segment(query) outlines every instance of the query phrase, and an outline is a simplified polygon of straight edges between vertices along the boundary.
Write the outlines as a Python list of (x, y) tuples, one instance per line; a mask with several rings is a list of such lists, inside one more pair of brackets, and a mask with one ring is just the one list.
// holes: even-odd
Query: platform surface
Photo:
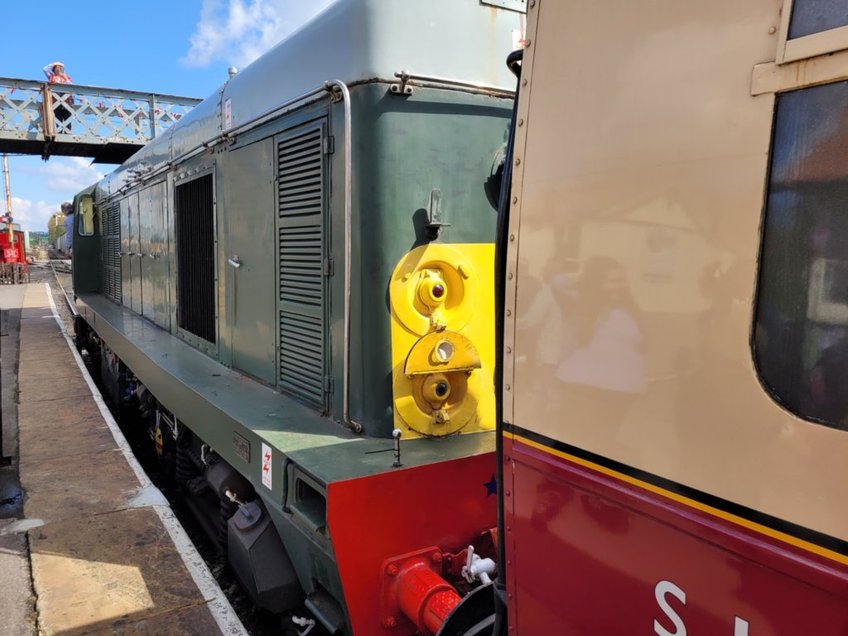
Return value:
[[(23, 511), (11, 519), (0, 519), (0, 566), (5, 585), (0, 586), (0, 634), (244, 634), (244, 629), (196, 551), (175, 519), (166, 500), (127, 454), (125, 441), (97, 395), (54, 315), (47, 285), (35, 284), (0, 288), (0, 308), (20, 321), (16, 404), (4, 403), (4, 425), (16, 409), (19, 446), (14, 450), (14, 431), (4, 426), (6, 454), (14, 454), (23, 493)], [(11, 320), (2, 344), (3, 369), (11, 365), (8, 357), (16, 353), (16, 320)], [(5, 395), (16, 376), (8, 371), (3, 378)]]

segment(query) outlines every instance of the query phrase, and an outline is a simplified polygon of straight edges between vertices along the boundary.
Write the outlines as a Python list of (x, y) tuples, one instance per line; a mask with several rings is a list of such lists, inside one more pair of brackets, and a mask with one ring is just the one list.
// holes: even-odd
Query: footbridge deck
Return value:
[(96, 163), (120, 163), (153, 138), (175, 123), (198, 103), (200, 99), (72, 84), (51, 84), (35, 81), (0, 77), (0, 153), (40, 154), (45, 159), (52, 155), (92, 157)]

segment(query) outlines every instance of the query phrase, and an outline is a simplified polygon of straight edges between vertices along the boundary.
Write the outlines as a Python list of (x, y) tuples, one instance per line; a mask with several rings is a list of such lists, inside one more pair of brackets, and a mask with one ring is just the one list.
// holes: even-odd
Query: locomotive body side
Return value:
[[(396, 428), (392, 314), (389, 286), (398, 264), (429, 245), (455, 250), (478, 294), (490, 294), (495, 212), (485, 194), (494, 159), (505, 140), (511, 103), (508, 90), (483, 86), (512, 84), (505, 74), (488, 68), (487, 49), (509, 50), (519, 14), (469, 2), (404, 3), (345, 0), (246, 70), (77, 201), (93, 199), (97, 212), (94, 234), (75, 236), (74, 276), (81, 346), (98, 352), (107, 390), (118, 403), (133, 391), (152, 416), (150, 434), (163, 461), (206, 508), (221, 504), (222, 520), (204, 512), (208, 525), (224, 524), (222, 543), (239, 559), (231, 564), (261, 605), (280, 612), (302, 601), (332, 633), (413, 634), (420, 624), (399, 609), (383, 561), (425, 549), (440, 554), (427, 568), (449, 578), (450, 559), (495, 526), (495, 497), (488, 487), (495, 465), (491, 414), (472, 417), (452, 435), (404, 430), (399, 453), (393, 453), (392, 431)], [(255, 499), (283, 546), (265, 562), (246, 537), (255, 531), (238, 515)], [(456, 331), (480, 350), (492, 349), (484, 317), (472, 309)], [(398, 72), (408, 68), (431, 77), (401, 84), (386, 68)], [(407, 274), (410, 284), (441, 271), (421, 265)], [(264, 588), (261, 579), (282, 572), (295, 578)], [(418, 26), (438, 41), (400, 37)], [(365, 42), (350, 40), (351, 23), (370, 34)], [(455, 74), (466, 81), (459, 87), (430, 76)], [(459, 370), (470, 378), (483, 372), (479, 363)], [(438, 68), (456, 54), (456, 68)], [(427, 325), (430, 314), (412, 299)], [(453, 53), (436, 50), (447, 41)], [(454, 329), (450, 318), (440, 332)]]
[[(809, 34), (792, 35), (791, 8), (775, 1), (690, 3), (656, 2), (629, 5), (538, 0), (530, 5), (517, 118), (505, 281), (503, 369), (503, 499), (509, 628), (519, 634), (684, 633), (843, 634), (848, 627), (848, 512), (844, 507), (848, 420), (819, 406), (829, 384), (822, 377), (845, 330), (843, 299), (832, 287), (845, 229), (827, 207), (842, 200), (826, 150), (840, 143), (820, 101), (824, 85), (844, 79), (848, 55), (833, 38), (833, 55), (782, 61), (781, 56)], [(844, 113), (844, 97), (828, 104)]]

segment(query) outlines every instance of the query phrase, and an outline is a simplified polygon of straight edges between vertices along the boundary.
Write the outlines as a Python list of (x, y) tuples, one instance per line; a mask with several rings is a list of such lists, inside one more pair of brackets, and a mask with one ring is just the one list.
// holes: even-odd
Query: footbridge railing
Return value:
[(46, 160), (50, 155), (83, 156), (93, 157), (96, 162), (121, 163), (143, 145), (175, 123), (201, 100), (192, 98), (71, 84), (56, 84), (0, 77), (0, 152), (32, 154), (40, 154)]

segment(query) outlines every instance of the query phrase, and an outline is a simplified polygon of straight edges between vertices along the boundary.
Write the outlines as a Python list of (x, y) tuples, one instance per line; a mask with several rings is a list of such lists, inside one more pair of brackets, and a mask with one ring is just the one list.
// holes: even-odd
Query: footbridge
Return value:
[(142, 146), (176, 122), (201, 100), (192, 98), (72, 84), (56, 84), (0, 77), (0, 153), (40, 154), (44, 160), (53, 155), (92, 157), (96, 163), (121, 163)]

